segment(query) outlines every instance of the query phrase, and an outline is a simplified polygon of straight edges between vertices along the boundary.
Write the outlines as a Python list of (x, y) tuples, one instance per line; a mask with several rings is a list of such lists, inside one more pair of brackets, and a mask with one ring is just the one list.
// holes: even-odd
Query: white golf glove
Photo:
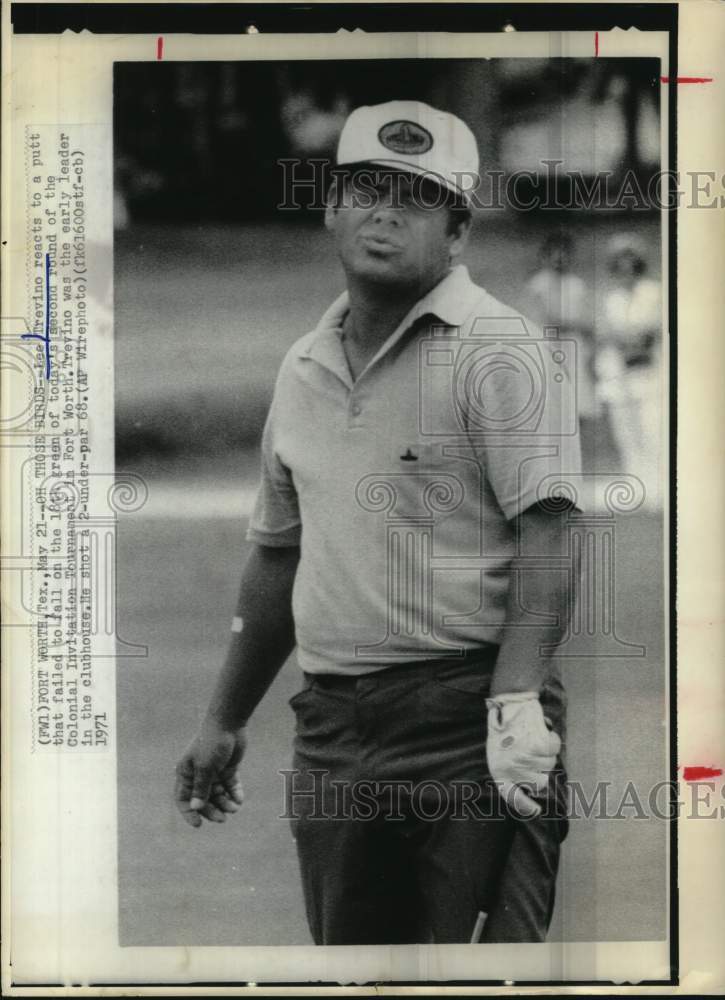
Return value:
[(524, 817), (533, 817), (541, 814), (541, 806), (520, 786), (524, 785), (535, 794), (542, 794), (548, 785), (550, 771), (554, 768), (561, 743), (559, 736), (549, 728), (536, 691), (501, 695), (486, 700), (488, 711), (487, 752), (488, 767), (501, 796), (514, 813)]

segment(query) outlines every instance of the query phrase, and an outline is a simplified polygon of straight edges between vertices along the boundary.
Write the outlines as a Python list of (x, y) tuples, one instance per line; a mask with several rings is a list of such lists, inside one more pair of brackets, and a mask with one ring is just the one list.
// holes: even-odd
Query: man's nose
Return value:
[(378, 204), (375, 208), (373, 214), (373, 222), (377, 224), (384, 224), (396, 227), (400, 226), (400, 210), (392, 206), (389, 199)]

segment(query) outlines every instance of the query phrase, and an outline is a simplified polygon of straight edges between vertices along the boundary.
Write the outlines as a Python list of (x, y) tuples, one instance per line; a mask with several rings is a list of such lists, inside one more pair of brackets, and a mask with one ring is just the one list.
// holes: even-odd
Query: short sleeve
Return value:
[(478, 380), (478, 397), (473, 408), (469, 408), (469, 430), (489, 484), (507, 520), (513, 519), (534, 504), (554, 497), (568, 500), (578, 507), (581, 490), (581, 458), (576, 383), (576, 343), (562, 339), (551, 343), (544, 340), (533, 346), (500, 344), (484, 378)]
[(247, 540), (261, 545), (277, 547), (299, 546), (301, 537), (301, 522), (297, 495), (291, 472), (281, 461), (275, 447), (279, 402), (278, 397), (279, 383), (264, 426), (261, 453), (261, 479), (246, 536)]

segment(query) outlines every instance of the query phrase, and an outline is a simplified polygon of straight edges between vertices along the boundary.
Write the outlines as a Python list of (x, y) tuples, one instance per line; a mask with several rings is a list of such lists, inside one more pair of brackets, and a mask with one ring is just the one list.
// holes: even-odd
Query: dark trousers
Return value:
[[(567, 830), (565, 775), (561, 760), (552, 774), (541, 817), (526, 821), (510, 816), (499, 797), (486, 766), (486, 705), (497, 648), (462, 662), (443, 661), (398, 665), (376, 674), (359, 677), (305, 675), (305, 687), (290, 700), (297, 722), (293, 769), (287, 776), (287, 807), (297, 845), (309, 926), (316, 944), (460, 943), (469, 941), (480, 913), (486, 914), (481, 942), (536, 942), (544, 940), (551, 919), (560, 846)], [(564, 739), (564, 694), (557, 679), (550, 680), (540, 696), (546, 716)]]

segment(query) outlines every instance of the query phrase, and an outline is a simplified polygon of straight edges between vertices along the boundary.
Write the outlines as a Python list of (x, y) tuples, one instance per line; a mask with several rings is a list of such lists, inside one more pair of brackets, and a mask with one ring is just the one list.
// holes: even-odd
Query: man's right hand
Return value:
[(186, 822), (195, 827), (202, 826), (202, 817), (213, 822), (224, 822), (228, 813), (236, 812), (243, 801), (242, 785), (237, 771), (246, 747), (246, 737), (244, 727), (236, 732), (225, 730), (208, 717), (204, 721), (198, 734), (176, 767), (175, 802)]
[[(536, 691), (500, 695), (487, 700), (488, 716), (487, 755), (489, 770), (497, 785), (498, 791), (516, 816), (527, 818), (535, 817), (541, 814), (542, 808), (532, 795), (542, 796), (548, 787), (550, 772), (554, 769), (561, 746), (560, 738), (547, 723)], [(528, 795), (526, 787), (533, 793)]]

